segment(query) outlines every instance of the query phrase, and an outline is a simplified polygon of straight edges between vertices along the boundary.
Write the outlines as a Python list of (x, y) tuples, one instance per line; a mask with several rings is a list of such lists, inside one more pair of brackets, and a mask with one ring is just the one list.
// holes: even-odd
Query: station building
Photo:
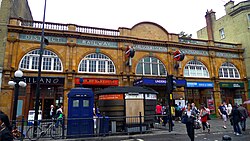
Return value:
[[(112, 86), (130, 86), (137, 85), (146, 86), (152, 88), (159, 93), (156, 100), (163, 104), (167, 104), (166, 85), (166, 76), (169, 74), (173, 75), (178, 79), (177, 82), (181, 87), (174, 91), (171, 97), (173, 101), (178, 100), (186, 100), (190, 102), (194, 102), (198, 107), (202, 103), (206, 103), (214, 114), (217, 110), (222, 100), (232, 103), (240, 103), (247, 99), (247, 89), (246, 69), (243, 56), (244, 50), (240, 44), (236, 44), (206, 40), (199, 40), (186, 37), (182, 37), (178, 34), (170, 33), (160, 25), (152, 22), (143, 22), (136, 24), (130, 28), (126, 28), (122, 27), (117, 30), (69, 24), (53, 23), (45, 22), (45, 38), (49, 40), (49, 45), (45, 46), (42, 59), (42, 70), (40, 84), (41, 82), (40, 91), (41, 91), (39, 107), (43, 113), (43, 118), (48, 118), (51, 103), (55, 105), (64, 104), (64, 114), (67, 115), (68, 100), (67, 95), (70, 89), (77, 87), (84, 87), (91, 88), (95, 92), (104, 88)], [(35, 103), (35, 94), (38, 68), (39, 52), (41, 37), (42, 22), (12, 18), (9, 23), (3, 71), (2, 90), (0, 94), (1, 104), (5, 112), (11, 116), (13, 106), (14, 88), (8, 85), (8, 81), (12, 79), (16, 70), (21, 69), (24, 73), (23, 77), (28, 87), (19, 89), (18, 109), (17, 116), (24, 115), (26, 119), (29, 110), (34, 109)], [(178, 50), (182, 52), (186, 55), (183, 61), (175, 61), (173, 53)], [(135, 57), (129, 58), (125, 53), (128, 47), (133, 47), (135, 50)]]

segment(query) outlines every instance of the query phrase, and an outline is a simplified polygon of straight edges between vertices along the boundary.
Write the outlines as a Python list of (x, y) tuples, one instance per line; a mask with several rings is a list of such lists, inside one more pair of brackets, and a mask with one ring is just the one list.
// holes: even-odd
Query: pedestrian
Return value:
[(192, 103), (191, 106), (192, 111), (196, 113), (197, 116), (199, 114), (199, 110), (198, 109), (195, 105), (195, 103)]
[(246, 130), (246, 119), (248, 116), (248, 112), (246, 108), (241, 105), (243, 104), (240, 104), (239, 108), (238, 106), (239, 113), (240, 111), (240, 115), (241, 119), (240, 117), (240, 124), (243, 132), (244, 131)]
[(60, 122), (60, 124), (61, 124), (63, 129), (64, 129), (63, 116), (63, 105), (58, 106), (61, 107), (57, 109), (56, 114), (56, 118), (57, 120), (55, 126), (58, 127)]
[(227, 110), (225, 106), (225, 102), (222, 102), (218, 109), (219, 115), (220, 113), (222, 120), (223, 118), (223, 128), (226, 129), (227, 128), (226, 125), (228, 115)]
[(51, 105), (50, 108), (50, 116), (51, 120), (53, 117), (54, 119), (55, 113), (54, 105)]
[(191, 140), (192, 141), (194, 141), (194, 133), (195, 135), (194, 126), (194, 121), (196, 118), (196, 112), (191, 109), (191, 104), (189, 103), (188, 102), (186, 110), (183, 112), (183, 116), (185, 116), (187, 118), (185, 124), (186, 124), (186, 128), (187, 132), (188, 135)]
[(199, 116), (201, 119), (203, 131), (205, 131), (206, 127), (208, 129), (208, 133), (210, 133), (210, 124), (208, 123), (208, 119), (210, 112), (211, 111), (207, 111), (209, 110), (204, 106), (206, 105), (202, 104), (201, 107)]
[(227, 107), (227, 114), (230, 115), (231, 115), (232, 109), (232, 105), (229, 103)]
[(0, 115), (0, 141), (13, 141), (13, 137), (11, 132), (12, 131), (8, 129), (10, 128), (5, 125), (8, 124), (6, 125), (11, 124), (6, 122), (9, 122), (5, 119), (8, 119), (5, 117), (9, 117), (7, 115), (1, 112)]
[(234, 134), (237, 135), (237, 136), (242, 134), (241, 131), (239, 124), (241, 116), (240, 117), (240, 113), (238, 109), (237, 104), (233, 105), (233, 107), (231, 115), (233, 126)]
[(155, 110), (157, 123), (159, 123), (160, 124), (162, 112), (162, 107), (160, 103), (159, 102), (156, 106), (156, 109)]

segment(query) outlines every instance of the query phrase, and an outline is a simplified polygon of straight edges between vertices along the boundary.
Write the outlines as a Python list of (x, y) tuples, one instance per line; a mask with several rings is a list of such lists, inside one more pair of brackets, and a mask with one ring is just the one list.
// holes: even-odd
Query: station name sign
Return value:
[(90, 46), (101, 47), (105, 47), (118, 48), (118, 42), (105, 41), (95, 40), (78, 39), (77, 40), (77, 44), (82, 45)]
[[(34, 41), (41, 42), (41, 36), (39, 35), (21, 34), (19, 34), (19, 39), (21, 40), (30, 41)], [(67, 38), (62, 37), (46, 36), (45, 37), (47, 40), (48, 38), (49, 43), (60, 43), (64, 44), (67, 43)]]

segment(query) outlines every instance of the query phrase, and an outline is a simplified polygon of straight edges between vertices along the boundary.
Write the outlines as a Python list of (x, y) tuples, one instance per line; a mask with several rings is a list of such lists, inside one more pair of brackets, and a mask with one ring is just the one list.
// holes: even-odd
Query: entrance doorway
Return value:
[(44, 108), (43, 112), (43, 116), (41, 116), (45, 119), (49, 119), (50, 117), (50, 106), (53, 105), (54, 105), (54, 99), (44, 99), (44, 106), (43, 110)]

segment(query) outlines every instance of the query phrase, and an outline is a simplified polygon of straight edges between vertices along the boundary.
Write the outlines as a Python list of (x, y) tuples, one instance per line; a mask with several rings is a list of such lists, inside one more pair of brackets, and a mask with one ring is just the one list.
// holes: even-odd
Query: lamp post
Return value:
[(24, 82), (22, 76), (23, 78), (23, 72), (20, 70), (16, 70), (18, 71), (15, 71), (14, 75), (14, 79), (9, 81), (8, 84), (8, 85), (13, 86), (15, 86), (14, 101), (13, 107), (12, 120), (12, 127), (15, 127), (16, 125), (16, 121), (17, 105), (19, 92), (19, 88), (20, 86), (22, 87), (26, 87), (27, 84)]
[(38, 122), (38, 114), (39, 106), (40, 90), (40, 85), (41, 73), (42, 57), (44, 51), (44, 47), (45, 43), (46, 45), (48, 44), (48, 40), (44, 38), (44, 30), (45, 18), (46, 8), (46, 4), (47, 0), (45, 0), (44, 7), (44, 13), (43, 18), (42, 31), (41, 40), (40, 47), (38, 67), (38, 74), (37, 81), (36, 92), (35, 109), (34, 126), (33, 136), (36, 137), (37, 128)]

